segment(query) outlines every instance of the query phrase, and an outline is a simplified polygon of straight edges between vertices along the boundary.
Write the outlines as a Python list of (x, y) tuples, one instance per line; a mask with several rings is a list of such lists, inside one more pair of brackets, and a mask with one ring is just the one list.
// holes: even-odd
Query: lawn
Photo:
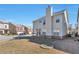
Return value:
[(16, 54), (14, 53), (19, 54), (61, 54), (66, 53), (55, 49), (45, 49), (40, 47), (40, 45), (32, 42), (27, 41), (29, 40), (24, 39), (22, 40), (0, 40), (0, 53), (1, 53), (5, 54), (3, 53), (7, 54)]

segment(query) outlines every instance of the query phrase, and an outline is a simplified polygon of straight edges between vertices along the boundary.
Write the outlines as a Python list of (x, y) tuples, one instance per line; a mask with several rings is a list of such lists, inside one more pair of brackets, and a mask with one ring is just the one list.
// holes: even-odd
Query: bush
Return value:
[(67, 37), (71, 37), (71, 34), (67, 34)]
[(75, 36), (78, 37), (78, 33), (75, 33)]

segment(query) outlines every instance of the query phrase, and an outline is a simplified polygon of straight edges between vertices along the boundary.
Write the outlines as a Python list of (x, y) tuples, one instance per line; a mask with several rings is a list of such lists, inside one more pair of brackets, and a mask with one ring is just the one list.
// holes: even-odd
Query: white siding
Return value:
[[(53, 23), (52, 24), (53, 28), (52, 33), (54, 37), (55, 35), (56, 37), (55, 32), (59, 32), (59, 35), (58, 36), (62, 36), (62, 21), (63, 17), (62, 19), (62, 14), (58, 15), (53, 17), (53, 22), (52, 20)], [(56, 20), (59, 19), (59, 23), (56, 23)]]
[[(36, 33), (37, 33), (36, 29), (41, 29), (40, 33), (41, 31), (41, 34), (45, 32), (47, 36), (63, 36), (67, 34), (68, 28), (68, 22), (67, 11), (64, 10), (55, 14), (51, 15), (51, 7), (48, 7), (46, 10), (46, 16), (36, 20), (36, 21), (33, 22), (33, 32)], [(43, 26), (43, 22), (45, 19), (46, 24), (44, 25)], [(57, 18), (59, 21), (59, 23), (56, 23)], [(41, 22), (40, 23), (40, 21), (41, 21)]]
[(9, 29), (9, 25), (7, 24), (0, 24), (0, 29)]
[(48, 36), (52, 36), (52, 27), (51, 29), (52, 25), (52, 20), (51, 15), (52, 17), (51, 11), (51, 7), (49, 6), (46, 10), (46, 35)]

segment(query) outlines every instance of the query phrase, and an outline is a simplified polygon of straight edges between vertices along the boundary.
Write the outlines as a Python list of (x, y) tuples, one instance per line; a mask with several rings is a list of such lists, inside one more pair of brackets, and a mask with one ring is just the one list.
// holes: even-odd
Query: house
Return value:
[(37, 35), (35, 36), (45, 36), (50, 38), (55, 37), (62, 38), (66, 36), (69, 32), (69, 30), (67, 29), (69, 29), (68, 25), (69, 23), (68, 18), (68, 14), (67, 10), (63, 10), (55, 13), (52, 12), (51, 6), (48, 6), (48, 8), (46, 8), (46, 15), (38, 19), (33, 21), (33, 33)]
[(16, 30), (14, 25), (12, 23), (5, 21), (4, 22), (1, 18), (0, 21), (0, 34), (16, 34)]
[(28, 28), (26, 26), (19, 24), (18, 25), (14, 25), (16, 26), (16, 30), (17, 34), (28, 34)]
[(79, 7), (78, 9), (77, 20), (77, 29), (76, 27), (77, 31), (78, 36), (79, 34)]
[(28, 27), (28, 34), (31, 35), (32, 35), (32, 28), (30, 27)]
[(13, 34), (11, 35), (16, 34), (28, 34), (29, 32), (28, 33), (28, 28), (26, 26), (22, 25), (17, 25), (13, 24), (10, 22), (8, 22), (2, 19), (0, 19), (0, 35), (5, 34)]
[(16, 26), (13, 24), (9, 22), (9, 34), (15, 34), (13, 35), (17, 34), (16, 31)]

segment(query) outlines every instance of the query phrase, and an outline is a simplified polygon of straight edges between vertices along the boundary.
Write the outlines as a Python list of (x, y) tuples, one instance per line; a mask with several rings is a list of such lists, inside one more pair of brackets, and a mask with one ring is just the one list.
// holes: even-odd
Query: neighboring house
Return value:
[(0, 34), (9, 34), (9, 24), (6, 22), (0, 21)]
[(15, 26), (11, 23), (9, 22), (4, 21), (0, 21), (0, 34), (15, 34), (16, 32)]
[(25, 26), (20, 24), (18, 25), (14, 25), (16, 26), (16, 30), (17, 34), (28, 34), (28, 28)]
[(76, 32), (76, 28), (72, 28), (72, 34), (74, 34), (75, 36)]
[(9, 24), (9, 34), (17, 34), (16, 31), (16, 26), (14, 24), (10, 23)]
[(0, 35), (5, 34), (13, 34), (11, 35), (16, 34), (29, 34), (28, 29), (26, 26), (22, 25), (15, 25), (9, 22), (2, 20), (0, 20)]
[(51, 38), (52, 37), (58, 37), (62, 38), (68, 34), (69, 33), (68, 26), (69, 23), (68, 18), (68, 14), (67, 10), (64, 10), (54, 13), (51, 12), (51, 6), (48, 6), (48, 8), (46, 8), (46, 16), (44, 16), (38, 19), (33, 21), (33, 33), (37, 35), (35, 36), (43, 36), (44, 35)]
[(32, 35), (32, 28), (30, 27), (28, 27), (28, 34), (31, 35)]

